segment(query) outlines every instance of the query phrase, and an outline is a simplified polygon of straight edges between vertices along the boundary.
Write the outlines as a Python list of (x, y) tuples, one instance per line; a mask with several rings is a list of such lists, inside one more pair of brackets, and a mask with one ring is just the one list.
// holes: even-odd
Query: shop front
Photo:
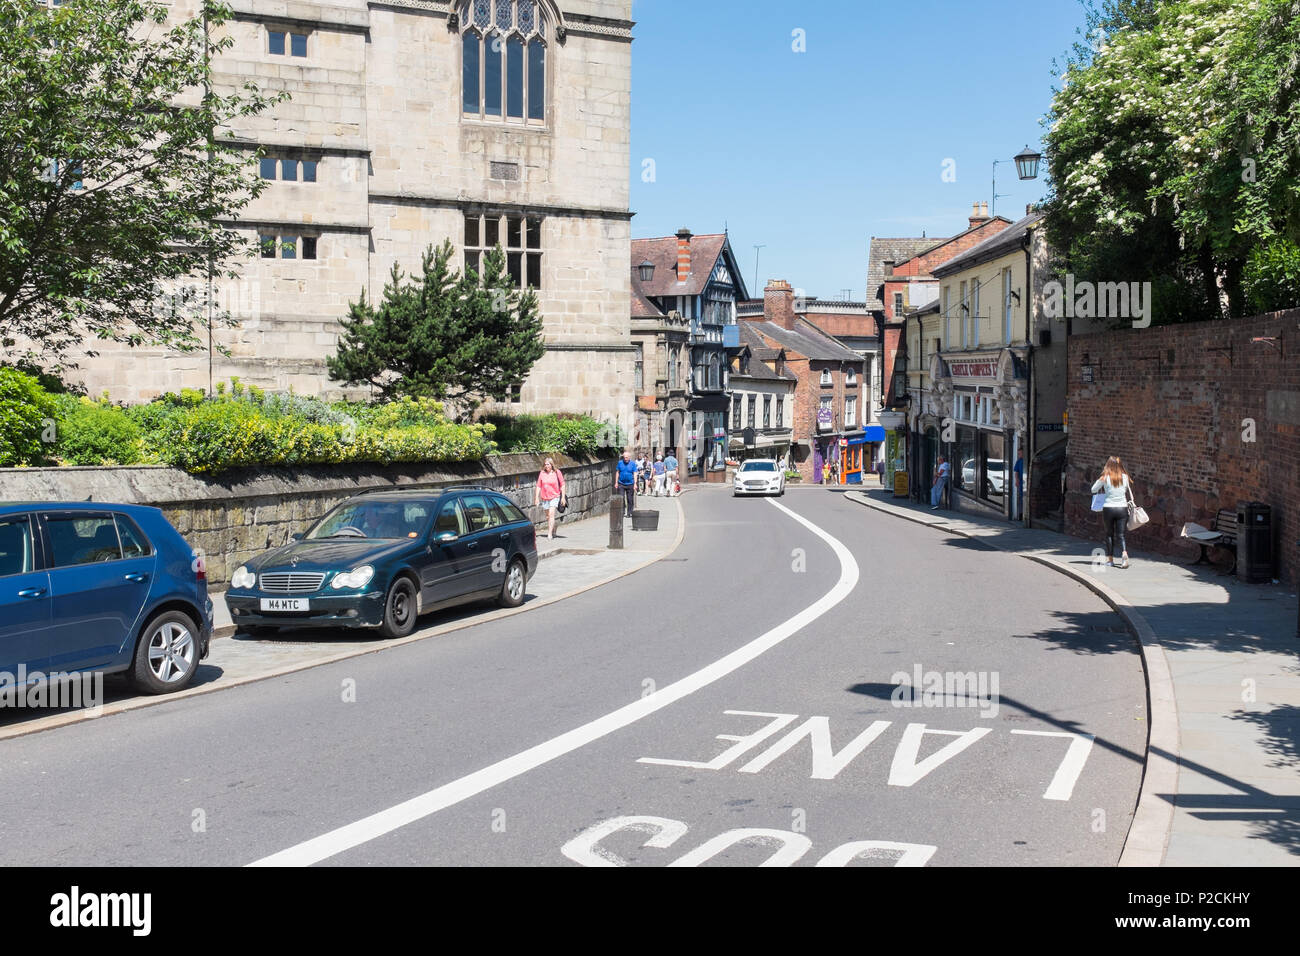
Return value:
[[(1024, 425), (1024, 382), (1016, 376), (1024, 366), (1010, 349), (987, 355), (955, 354), (946, 358), (945, 373), (936, 382), (937, 403), (944, 416), (944, 427), (937, 437), (937, 446), (946, 448), (950, 467), (954, 507), (999, 514), (1010, 519), (1016, 512), (1014, 469)], [(924, 444), (928, 444), (930, 432), (927, 428)]]
[(725, 410), (695, 410), (690, 413), (690, 427), (687, 434), (686, 451), (686, 462), (687, 474), (691, 480), (720, 482), (725, 480), (727, 443), (726, 414)]

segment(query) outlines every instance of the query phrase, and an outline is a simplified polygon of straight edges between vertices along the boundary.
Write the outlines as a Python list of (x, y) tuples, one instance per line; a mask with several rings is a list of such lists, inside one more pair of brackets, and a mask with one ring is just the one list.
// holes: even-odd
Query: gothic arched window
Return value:
[(546, 119), (546, 87), (547, 25), (544, 12), (538, 0), (466, 0), (461, 4), (459, 21), (462, 34), (462, 109), (464, 115), (487, 120), (515, 121), (541, 125)]

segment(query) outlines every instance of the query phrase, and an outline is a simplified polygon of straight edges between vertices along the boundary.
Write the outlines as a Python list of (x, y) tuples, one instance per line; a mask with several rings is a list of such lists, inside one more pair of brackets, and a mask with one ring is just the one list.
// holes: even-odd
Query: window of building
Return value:
[(314, 260), (318, 258), (318, 237), (312, 236), (260, 234), (259, 239), (260, 258), (268, 259), (294, 260), (300, 258), (307, 260)]
[(675, 388), (678, 386), (678, 353), (676, 349), (669, 349), (669, 388)]
[(273, 55), (287, 55), (303, 58), (307, 57), (307, 47), (308, 33), (280, 28), (267, 28), (268, 52)]
[(776, 400), (776, 415), (775, 426), (782, 429), (784, 416), (783, 412), (785, 401), (785, 396), (778, 396)]
[(832, 386), (832, 375), (830, 369), (822, 369), (820, 375), (820, 382), (821, 386)]
[(506, 270), (511, 278), (521, 289), (528, 288), (540, 289), (542, 284), (542, 218), (513, 215), (493, 214), (467, 214), (464, 221), (465, 227), (464, 244), (466, 269), (480, 273), (483, 259), (487, 252), (499, 246), (504, 250)]
[(459, 15), (462, 32), (462, 109), (464, 115), (481, 119), (540, 124), (545, 121), (547, 26), (540, 5), (534, 0), (466, 0), (460, 4)]
[(845, 386), (856, 386), (857, 382), (856, 370), (851, 367), (846, 371), (845, 380)]
[(763, 407), (762, 426), (766, 429), (771, 427), (771, 408), (772, 396), (766, 394), (763, 398)]
[(317, 181), (317, 160), (290, 158), (274, 155), (260, 157), (259, 164), (259, 174), (262, 179), (295, 182), (299, 181), (313, 183)]
[(635, 348), (634, 371), (634, 388), (637, 395), (642, 393), (644, 384), (643, 351), (643, 346), (638, 344)]
[(720, 387), (720, 364), (718, 355), (714, 354), (709, 358), (709, 370), (708, 387), (712, 389), (716, 389)]
[(747, 426), (751, 428), (755, 427), (756, 411), (756, 397), (753, 393), (748, 396), (747, 411)]
[(964, 350), (967, 346), (967, 332), (968, 326), (967, 319), (969, 312), (968, 286), (966, 281), (960, 282), (960, 303), (961, 307), (959, 319), (961, 327), (961, 334), (960, 347)]
[(901, 292), (896, 292), (893, 296), (894, 301), (893, 306), (893, 317), (897, 319), (902, 317), (904, 309), (903, 299), (905, 298)]
[(734, 395), (732, 405), (732, 428), (737, 429), (741, 428), (742, 400), (740, 395)]
[(817, 423), (818, 430), (830, 430), (833, 423), (832, 397), (828, 396), (822, 396), (819, 400)]
[(855, 426), (856, 422), (856, 416), (857, 396), (848, 396), (845, 400), (844, 427), (847, 429)]
[(1013, 317), (1012, 304), (1012, 285), (1011, 270), (1008, 268), (1003, 270), (1004, 333), (1004, 343), (1009, 344), (1012, 340), (1012, 321)]
[(950, 287), (946, 285), (943, 289), (944, 343), (946, 348), (951, 348), (952, 344), (951, 316)]

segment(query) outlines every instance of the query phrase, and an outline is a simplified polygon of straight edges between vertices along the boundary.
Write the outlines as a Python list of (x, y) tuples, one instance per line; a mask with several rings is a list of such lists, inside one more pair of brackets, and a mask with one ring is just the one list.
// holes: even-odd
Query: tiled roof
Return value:
[(773, 322), (752, 320), (740, 323), (743, 342), (747, 327), (764, 337), (778, 342), (782, 348), (818, 361), (846, 361), (859, 362), (863, 360), (861, 355), (825, 333), (806, 320), (796, 317), (794, 330), (788, 330)]
[(880, 297), (883, 284), (888, 271), (885, 266), (886, 260), (898, 264), (950, 240), (943, 238), (879, 238), (873, 237), (870, 243), (867, 282), (867, 308), (873, 310), (884, 310), (884, 304)]
[(631, 316), (635, 318), (653, 318), (664, 317), (664, 313), (645, 297), (638, 289), (636, 280), (637, 270), (633, 267), (633, 279), (631, 301)]
[(968, 267), (1003, 255), (1020, 247), (1024, 237), (1031, 227), (1044, 217), (1044, 212), (1033, 212), (1008, 227), (935, 268), (932, 273), (938, 277), (949, 275)]
[[(631, 261), (632, 289), (634, 301), (633, 315), (637, 314), (635, 300), (637, 296), (687, 296), (700, 294), (712, 273), (726, 241), (726, 234), (692, 236), (690, 241), (691, 271), (683, 282), (677, 280), (678, 240), (676, 236), (650, 239), (634, 239), (631, 243)], [(646, 260), (654, 265), (653, 278), (648, 282), (641, 282), (638, 266)]]

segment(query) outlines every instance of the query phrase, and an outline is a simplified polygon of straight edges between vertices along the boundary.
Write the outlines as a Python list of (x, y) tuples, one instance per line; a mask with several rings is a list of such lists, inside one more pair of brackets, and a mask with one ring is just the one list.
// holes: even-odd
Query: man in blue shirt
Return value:
[(668, 495), (673, 497), (678, 479), (678, 461), (670, 450), (666, 455), (664, 463), (666, 470), (666, 486)]
[(625, 504), (625, 517), (630, 517), (635, 507), (635, 486), (637, 470), (637, 463), (631, 460), (631, 452), (625, 449), (621, 459), (617, 464), (617, 491), (624, 496)]

